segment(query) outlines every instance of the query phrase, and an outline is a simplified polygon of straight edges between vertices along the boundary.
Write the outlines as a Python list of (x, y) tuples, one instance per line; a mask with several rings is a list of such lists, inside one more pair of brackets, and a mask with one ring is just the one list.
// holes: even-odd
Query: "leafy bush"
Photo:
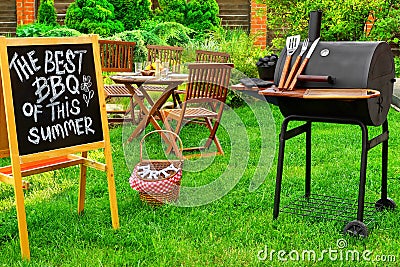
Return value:
[(145, 21), (151, 18), (152, 13), (151, 6), (152, 5), (151, 0), (109, 0), (112, 5), (114, 6), (115, 10), (115, 18), (121, 21), (124, 25), (125, 30), (134, 30), (139, 28), (142, 21)]
[(54, 0), (41, 0), (40, 5), (38, 9), (38, 13), (37, 22), (43, 24), (53, 26), (59, 25), (57, 23), (57, 13), (54, 6)]
[(16, 36), (19, 37), (40, 37), (44, 35), (47, 32), (55, 28), (52, 26), (47, 25), (39, 23), (33, 23), (31, 24), (19, 25), (16, 30)]
[(209, 31), (213, 31), (217, 30), (220, 25), (221, 21), (219, 17), (218, 18), (219, 12), (219, 8), (218, 3), (214, 0), (190, 0), (187, 5), (187, 14), (186, 19), (187, 23), (186, 25), (190, 28), (198, 32), (199, 33), (203, 33)]
[(295, 34), (300, 34), (305, 38), (308, 34), (308, 27), (309, 15), (311, 11), (320, 10), (323, 12), (321, 30), (321, 39), (328, 41), (353, 40), (353, 41), (366, 39), (364, 28), (365, 24), (371, 11), (378, 10), (384, 0), (369, 1), (359, 0), (344, 0), (342, 1), (330, 0), (261, 0), (268, 5), (267, 18), (267, 27), (280, 37), (274, 42), (274, 46), (281, 49), (284, 42), (283, 37)]
[(242, 29), (230, 29), (222, 28), (208, 35), (206, 41), (201, 41), (202, 45), (202, 49), (218, 51), (222, 51), (231, 54), (230, 61), (234, 63), (237, 70), (249, 77), (258, 77), (257, 69), (255, 65), (259, 58), (271, 53), (273, 52), (261, 48), (258, 46), (254, 46), (255, 39)]
[[(221, 28), (216, 31), (205, 35), (204, 39), (194, 41), (187, 46), (185, 48), (183, 55), (183, 62), (193, 62), (195, 59), (195, 50), (197, 49), (226, 52), (230, 54), (230, 62), (234, 63), (235, 71), (232, 72), (232, 83), (239, 83), (239, 80), (246, 77), (258, 77), (257, 69), (255, 64), (259, 58), (271, 53), (271, 51), (264, 50), (257, 46), (254, 46), (254, 39), (248, 35), (248, 33), (241, 29), (233, 29)], [(233, 92), (229, 91), (226, 103), (233, 108), (243, 104), (243, 99)]]
[(180, 46), (186, 45), (192, 41), (188, 35), (192, 30), (178, 23), (172, 22), (166, 22), (158, 23), (151, 20), (150, 23), (154, 28), (148, 26), (147, 30), (139, 30), (125, 31), (114, 35), (110, 39), (118, 40), (131, 41), (136, 42), (135, 57), (138, 61), (142, 61), (146, 60), (147, 56), (147, 50), (146, 45), (182, 45)]
[(65, 27), (58, 27), (60, 28), (55, 28), (48, 31), (43, 34), (44, 37), (73, 37), (82, 35), (79, 31)]
[(21, 25), (17, 27), (16, 32), (16, 36), (19, 37), (67, 37), (78, 36), (82, 34), (74, 29), (70, 29), (64, 26), (59, 26), (58, 23), (56, 27), (39, 23), (33, 23), (31, 24)]
[(136, 42), (135, 52), (135, 61), (145, 61), (147, 58), (147, 49), (145, 44), (143, 34), (142, 36), (141, 30), (136, 30), (132, 31), (126, 31), (119, 33), (115, 35), (111, 38), (109, 39)]
[(158, 36), (152, 32), (147, 31), (143, 30), (141, 30), (141, 33), (143, 37), (144, 42), (147, 46), (147, 44), (158, 45), (167, 45), (169, 44), (164, 41)]
[(164, 22), (156, 25), (150, 32), (151, 33), (158, 37), (165, 43), (171, 45), (184, 45), (190, 42), (191, 40), (192, 39), (188, 36), (194, 31), (187, 27), (186, 27), (179, 23), (173, 22)]
[(123, 25), (121, 21), (115, 19), (114, 10), (114, 6), (106, 0), (77, 0), (71, 4), (67, 10), (65, 21), (66, 26), (70, 28), (74, 29), (82, 33), (94, 33), (104, 37), (110, 36), (116, 33), (124, 31)]
[(373, 13), (375, 20), (368, 38), (374, 40), (382, 40), (397, 44), (399, 43), (400, 35), (400, 3), (397, 1), (384, 1), (382, 8), (377, 11)]
[(190, 36), (198, 35), (202, 36), (205, 32), (214, 31), (220, 27), (219, 8), (216, 0), (192, 0), (188, 2), (185, 0), (178, 0), (174, 1), (166, 0), (159, 0), (160, 9), (155, 10), (155, 16), (159, 21), (179, 23), (193, 30)]

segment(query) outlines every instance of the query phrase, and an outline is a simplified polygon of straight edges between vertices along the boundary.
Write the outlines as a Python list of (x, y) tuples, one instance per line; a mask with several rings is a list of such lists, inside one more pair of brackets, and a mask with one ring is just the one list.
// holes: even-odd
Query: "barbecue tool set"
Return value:
[[(301, 46), (301, 50), (294, 63), (289, 73), (289, 69), (291, 64), (291, 60), (294, 53), (295, 53), (299, 46), (300, 35), (295, 36), (291, 36), (287, 37), (286, 44), (286, 57), (283, 69), (281, 74), (280, 79), (278, 86), (279, 90), (293, 90), (296, 85), (298, 80), (298, 76), (301, 75), (304, 71), (310, 58), (319, 42), (320, 38), (318, 38), (312, 42), (311, 47), (308, 49), (309, 38), (304, 40)], [(302, 55), (308, 50), (308, 51), (302, 62)], [(287, 76), (288, 71), (289, 75)]]

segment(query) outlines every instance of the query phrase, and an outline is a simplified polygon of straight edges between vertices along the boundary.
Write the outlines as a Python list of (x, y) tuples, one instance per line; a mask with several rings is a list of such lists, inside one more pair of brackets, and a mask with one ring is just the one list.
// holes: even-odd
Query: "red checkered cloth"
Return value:
[(164, 194), (172, 191), (174, 187), (178, 186), (177, 183), (181, 180), (182, 174), (182, 170), (181, 168), (173, 175), (167, 178), (162, 178), (162, 180), (145, 180), (140, 177), (137, 172), (138, 172), (139, 165), (136, 165), (129, 180), (130, 185), (133, 189), (143, 193), (154, 194)]

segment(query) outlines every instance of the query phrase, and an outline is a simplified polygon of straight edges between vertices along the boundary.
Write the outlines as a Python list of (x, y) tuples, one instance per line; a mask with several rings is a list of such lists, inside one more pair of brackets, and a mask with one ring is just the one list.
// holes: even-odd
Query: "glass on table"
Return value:
[(168, 78), (169, 72), (169, 62), (162, 62), (161, 65), (161, 78)]
[(143, 62), (136, 62), (134, 63), (135, 69), (135, 73), (141, 73), (141, 72), (143, 69)]

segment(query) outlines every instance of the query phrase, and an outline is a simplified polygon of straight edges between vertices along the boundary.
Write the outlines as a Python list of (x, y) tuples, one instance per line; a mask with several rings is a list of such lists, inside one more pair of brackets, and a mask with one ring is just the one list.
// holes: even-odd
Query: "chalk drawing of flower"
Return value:
[(81, 90), (83, 90), (85, 92), (89, 92), (90, 88), (92, 85), (91, 81), (91, 77), (89, 76), (83, 75), (83, 81), (81, 85)]
[(94, 95), (94, 91), (92, 90), (90, 90), (90, 88), (92, 85), (91, 81), (91, 77), (89, 76), (83, 75), (83, 81), (81, 84), (81, 90), (89, 94), (85, 95), (87, 94), (83, 94), (83, 98), (88, 108), (90, 101), (90, 99), (92, 99)]
[(94, 95), (94, 91), (92, 90), (90, 90), (88, 95), (84, 94), (83, 93), (83, 98), (88, 108), (90, 101), (90, 99), (92, 99)]

